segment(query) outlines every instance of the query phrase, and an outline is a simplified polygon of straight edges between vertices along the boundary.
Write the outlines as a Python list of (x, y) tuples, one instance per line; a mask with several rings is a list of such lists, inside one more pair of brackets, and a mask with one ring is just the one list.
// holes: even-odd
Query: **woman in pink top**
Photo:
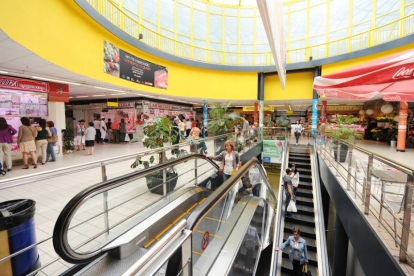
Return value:
[[(2, 117), (0, 117), (0, 161), (2, 166), (4, 160), (5, 162), (6, 167), (4, 167), (4, 171), (5, 170), (7, 166), (7, 171), (11, 171), (12, 169), (12, 161), (11, 150), (13, 141), (13, 137), (17, 132), (17, 130), (12, 127), (13, 126), (8, 125), (6, 120)], [(4, 159), (5, 156), (5, 160)]]

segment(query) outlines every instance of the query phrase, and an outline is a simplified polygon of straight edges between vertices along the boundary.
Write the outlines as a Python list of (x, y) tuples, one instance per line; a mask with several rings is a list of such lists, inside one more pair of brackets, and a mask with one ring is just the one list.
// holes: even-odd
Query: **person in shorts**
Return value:
[(94, 149), (94, 143), (96, 134), (96, 130), (94, 127), (94, 123), (92, 122), (90, 122), (88, 127), (85, 131), (85, 141), (86, 151), (86, 155), (93, 155)]

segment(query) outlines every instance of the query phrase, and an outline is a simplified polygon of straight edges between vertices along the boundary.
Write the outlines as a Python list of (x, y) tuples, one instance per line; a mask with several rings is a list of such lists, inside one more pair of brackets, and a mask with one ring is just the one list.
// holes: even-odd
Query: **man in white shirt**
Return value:
[(96, 131), (96, 135), (95, 139), (97, 143), (100, 143), (101, 139), (101, 130), (100, 132), (101, 126), (101, 122), (99, 117), (97, 116), (96, 116), (93, 123), (93, 126)]
[(186, 137), (188, 137), (191, 131), (192, 127), (192, 123), (190, 119), (188, 121), (187, 119), (185, 123), (186, 127)]

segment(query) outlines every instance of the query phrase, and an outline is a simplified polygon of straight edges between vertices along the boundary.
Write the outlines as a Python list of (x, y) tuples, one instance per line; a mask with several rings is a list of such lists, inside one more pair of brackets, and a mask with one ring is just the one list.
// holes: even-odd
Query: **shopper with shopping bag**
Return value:
[(293, 191), (292, 180), (292, 172), (290, 168), (287, 168), (285, 172), (286, 172), (285, 176), (283, 178), (283, 182), (281, 185), (285, 187), (285, 196), (286, 194), (285, 208), (286, 216), (292, 218), (294, 217), (293, 212), (287, 210), (291, 201), (294, 203)]

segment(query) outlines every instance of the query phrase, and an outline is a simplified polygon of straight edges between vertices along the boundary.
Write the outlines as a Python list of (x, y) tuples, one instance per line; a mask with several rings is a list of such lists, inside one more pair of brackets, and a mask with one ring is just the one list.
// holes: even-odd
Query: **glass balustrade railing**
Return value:
[(414, 235), (411, 217), (414, 210), (412, 205), (413, 201), (414, 169), (374, 153), (328, 134), (317, 133), (315, 141), (318, 154), (323, 159), (356, 204), (367, 217), (375, 218), (374, 226), (388, 249), (393, 255), (398, 256), (401, 262), (414, 261)]

